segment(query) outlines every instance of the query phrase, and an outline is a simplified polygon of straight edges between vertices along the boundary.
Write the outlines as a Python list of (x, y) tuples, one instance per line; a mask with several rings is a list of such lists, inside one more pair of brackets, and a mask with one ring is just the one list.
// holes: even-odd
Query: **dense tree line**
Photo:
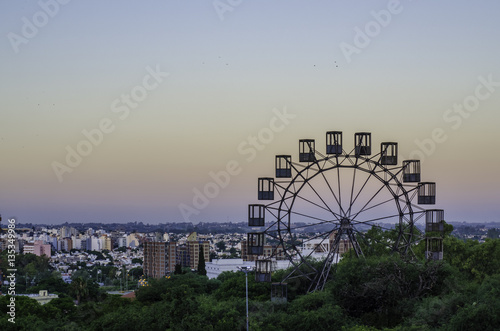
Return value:
[[(489, 239), (482, 243), (475, 241), (463, 241), (447, 235), (444, 240), (445, 259), (441, 261), (425, 261), (421, 245), (413, 248), (417, 258), (403, 258), (381, 245), (377, 245), (394, 234), (372, 229), (367, 239), (373, 241), (366, 248), (365, 258), (356, 258), (347, 254), (335, 268), (324, 290), (306, 294), (308, 284), (299, 278), (288, 282), (288, 302), (270, 301), (271, 283), (257, 283), (249, 274), (250, 326), (251, 330), (296, 330), (300, 329), (333, 330), (492, 330), (500, 329), (500, 239)], [(216, 280), (197, 273), (187, 272), (160, 279), (149, 279), (148, 285), (137, 289), (135, 301), (102, 293), (95, 283), (83, 277), (74, 280), (72, 284), (60, 289), (60, 297), (41, 307), (33, 299), (17, 297), (16, 302), (17, 316), (15, 325), (7, 321), (6, 308), (9, 296), (0, 296), (0, 330), (7, 330), (167, 330), (243, 330), (245, 326), (245, 275), (240, 272), (224, 272)], [(278, 271), (272, 277), (278, 282), (286, 271)]]

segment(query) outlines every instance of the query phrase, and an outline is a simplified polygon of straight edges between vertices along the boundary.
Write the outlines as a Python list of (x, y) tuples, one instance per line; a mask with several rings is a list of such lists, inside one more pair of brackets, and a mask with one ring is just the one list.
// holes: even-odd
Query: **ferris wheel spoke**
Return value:
[[(402, 197), (406, 197), (408, 192), (412, 192), (410, 191), (403, 192), (392, 197), (387, 200), (381, 202), (368, 208), (367, 207), (371, 202), (379, 193), (384, 187), (387, 187), (384, 185), (380, 187), (380, 188), (376, 193), (358, 212), (353, 218), (354, 219), (360, 214), (367, 211), (393, 201), (396, 199), (400, 202), (401, 202), (406, 206), (407, 202), (403, 199), (401, 199)], [(409, 200), (409, 201), (413, 201), (412, 200), (416, 194), (417, 193), (416, 188), (413, 188), (414, 191), (412, 196)], [(421, 207), (415, 206), (419, 208)]]
[(275, 213), (277, 210), (278, 214), (281, 210), (279, 208), (267, 206), (266, 209), (273, 217), (274, 215), (274, 218), (279, 219), (279, 215), (276, 213)]
[[(266, 210), (267, 210), (277, 219), (280, 217), (276, 214), (274, 212), (280, 213), (283, 209), (278, 206), (276, 207), (275, 205), (279, 204), (277, 203), (273, 203), (266, 206)], [(283, 198), (282, 201), (287, 207), (288, 209), (291, 207), (288, 207), (287, 200), (288, 200), (294, 197), (290, 197), (286, 198)]]
[(364, 213), (368, 211), (381, 206), (390, 202), (393, 202), (394, 200), (394, 198), (389, 198), (389, 199), (376, 204), (368, 208), (364, 208), (357, 213), (353, 219), (354, 219), (360, 215), (358, 214)]
[(301, 225), (301, 226), (290, 227), (290, 230), (305, 229), (307, 228), (316, 226), (326, 224), (331, 223), (331, 221), (323, 221), (323, 222), (312, 224)]
[[(345, 211), (343, 210), (342, 203), (341, 186), (341, 180), (340, 171), (340, 167), (336, 166), (337, 172), (337, 178), (338, 188), (339, 206), (339, 213), (344, 215), (345, 217)], [(337, 162), (338, 164), (338, 161)]]
[(297, 195), (297, 199), (298, 198), (308, 203), (317, 207), (326, 211), (330, 212), (331, 211), (327, 208), (325, 208), (325, 207), (314, 202), (301, 196), (302, 195)]
[(356, 163), (354, 166), (353, 177), (351, 189), (350, 198), (349, 207), (347, 211), (347, 214), (350, 219), (351, 216), (351, 209), (353, 202), (353, 196), (355, 183), (356, 175), (357, 168), (358, 158), (356, 158)]
[(336, 215), (336, 214), (329, 206), (324, 200), (314, 187), (313, 187), (309, 181), (306, 181), (306, 182), (308, 186), (314, 193), (319, 199), (322, 203), (323, 203), (324, 207), (309, 200), (298, 194), (296, 195), (299, 197), (304, 200), (317, 206), (318, 207), (330, 212), (332, 215)]
[(339, 214), (334, 214), (339, 221), (343, 216), (341, 215), (345, 214), (345, 212), (342, 207), (340, 199), (340, 195), (337, 197), (330, 183), (323, 172), (321, 172), (321, 176), (322, 176), (329, 190), (333, 196), (339, 207), (340, 207)]
[[(318, 221), (322, 222), (320, 223), (316, 223), (306, 225), (308, 226), (315, 226), (321, 224), (327, 223), (331, 223), (336, 220), (334, 220), (321, 218), (293, 211), (289, 211), (287, 214), (300, 216), (312, 219)], [(292, 222), (290, 225), (291, 226)]]
[[(372, 208), (376, 207), (377, 206), (371, 207), (367, 209), (367, 206), (371, 203), (382, 190), (385, 186), (381, 186), (377, 191), (367, 202), (351, 219), (356, 219), (360, 213), (361, 213)], [(392, 200), (390, 199), (385, 202), (387, 202)], [(383, 203), (385, 203), (384, 201)]]
[[(360, 189), (359, 190), (356, 196), (349, 207), (349, 214), (354, 204), (365, 187), (370, 179), (372, 178), (372, 172), (370, 172), (369, 176), (367, 178)], [(357, 217), (357, 214), (356, 215)]]
[(399, 217), (402, 215), (396, 214), (393, 215), (385, 216), (371, 219), (360, 221), (354, 219), (352, 220), (353, 224), (367, 224), (382, 220), (385, 220), (393, 218)]

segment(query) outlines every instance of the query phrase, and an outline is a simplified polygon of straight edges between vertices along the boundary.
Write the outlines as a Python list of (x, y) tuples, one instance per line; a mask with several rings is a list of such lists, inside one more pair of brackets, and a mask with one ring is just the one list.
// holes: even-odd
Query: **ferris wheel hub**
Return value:
[(351, 220), (345, 217), (340, 220), (340, 226), (341, 230), (348, 230), (352, 229), (352, 225)]

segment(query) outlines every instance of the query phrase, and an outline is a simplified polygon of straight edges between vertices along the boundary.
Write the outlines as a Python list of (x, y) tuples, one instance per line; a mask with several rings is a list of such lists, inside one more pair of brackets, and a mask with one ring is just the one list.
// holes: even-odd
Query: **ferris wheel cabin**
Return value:
[(275, 161), (276, 173), (276, 178), (291, 178), (292, 171), (291, 166), (291, 156), (289, 155), (276, 155)]
[(260, 227), (265, 225), (265, 205), (256, 204), (252, 204), (248, 206), (248, 226), (255, 227)]
[(398, 144), (395, 142), (385, 142), (381, 143), (381, 156), (380, 163), (383, 165), (397, 165), (398, 161), (397, 162)]
[(426, 226), (425, 231), (428, 232), (439, 232), (444, 233), (444, 210), (440, 209), (434, 209), (432, 210), (426, 210)]
[(443, 258), (443, 239), (439, 237), (430, 237), (426, 238), (426, 249), (425, 254), (427, 259), (430, 260), (442, 260)]
[(355, 133), (355, 155), (358, 156), (364, 156), (371, 155), (371, 133), (365, 132), (358, 132), (360, 133)]
[(436, 183), (432, 182), (423, 182), (419, 184), (418, 191), (418, 204), (435, 204), (436, 190)]
[(266, 178), (258, 178), (258, 200), (274, 200), (274, 183), (273, 178), (269, 178), (265, 177)]
[(410, 182), (416, 183), (420, 182), (420, 160), (405, 160), (402, 165), (403, 169), (403, 182), (407, 183)]
[(263, 255), (264, 251), (264, 242), (265, 238), (263, 232), (252, 232), (247, 234), (247, 238), (248, 252), (249, 255)]
[(271, 277), (272, 273), (275, 269), (275, 266), (276, 262), (270, 259), (258, 259), (257, 261), (256, 259), (255, 280), (257, 282), (271, 282)]
[(313, 139), (302, 139), (300, 140), (299, 141), (299, 161), (302, 162), (313, 162), (316, 160), (315, 155), (315, 140)]
[(343, 151), (342, 146), (342, 132), (340, 131), (330, 131), (326, 133), (326, 154), (333, 154), (338, 155), (342, 154)]
[(288, 301), (287, 300), (287, 283), (272, 283), (271, 286), (271, 301), (280, 303)]

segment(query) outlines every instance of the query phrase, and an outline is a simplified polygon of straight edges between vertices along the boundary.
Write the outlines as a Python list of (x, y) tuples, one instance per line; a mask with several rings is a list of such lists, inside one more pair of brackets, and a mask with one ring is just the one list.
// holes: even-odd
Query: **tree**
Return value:
[(239, 251), (234, 247), (231, 247), (229, 251), (230, 255), (230, 258), (236, 258), (240, 257)]
[(137, 267), (139, 268), (133, 268), (129, 270), (129, 275), (133, 277), (138, 279), (139, 278), (143, 275), (143, 268)]
[(498, 228), (490, 228), (487, 233), (487, 237), (493, 239), (499, 239), (500, 237), (500, 229)]
[(59, 312), (58, 317), (61, 318), (71, 315), (76, 312), (76, 308), (73, 301), (70, 297), (66, 297), (62, 298), (56, 298), (52, 300), (43, 307), (47, 310), (50, 306), (56, 308)]
[(454, 237), (449, 237), (444, 239), (444, 257), (451, 265), (456, 267), (460, 270), (466, 272), (471, 279), (477, 280), (480, 282), (488, 276), (494, 275), (500, 273), (500, 239), (489, 239), (488, 237), (484, 243), (480, 243), (475, 240), (471, 240), (463, 241)]
[(198, 274), (204, 276), (206, 276), (207, 272), (206, 270), (206, 266), (204, 252), (203, 245), (200, 245), (199, 253), (198, 266)]
[(174, 273), (175, 275), (179, 275), (183, 273), (181, 264), (176, 264), (175, 266)]
[(220, 241), (216, 243), (216, 247), (219, 249), (217, 250), (224, 251), (226, 250), (226, 243), (224, 241)]
[(442, 271), (442, 263), (438, 262), (421, 263), (417, 261), (404, 260), (395, 255), (378, 257), (373, 256), (362, 259), (345, 257), (339, 263), (335, 277), (327, 290), (331, 290), (338, 305), (345, 310), (349, 316), (360, 319), (364, 323), (378, 328), (389, 327), (394, 327), (402, 321), (404, 317), (410, 314), (413, 306), (427, 296), (436, 294), (441, 288), (440, 284), (446, 276)]
[[(337, 305), (333, 305), (334, 299), (331, 293), (324, 291), (319, 291), (300, 296), (289, 304), (288, 315), (285, 319), (281, 319), (280, 326), (284, 329), (309, 329), (313, 326), (317, 329), (321, 329), (326, 326), (331, 326), (335, 325), (335, 329), (339, 329), (346, 324), (348, 319), (344, 314), (341, 308)], [(274, 316), (270, 315), (269, 322), (271, 322)]]
[[(394, 229), (385, 231), (381, 228), (377, 226), (372, 226), (372, 228), (365, 233), (364, 236), (361, 236), (359, 242), (360, 247), (365, 256), (378, 256), (385, 255), (389, 254), (394, 241), (393, 239), (395, 230)], [(353, 254), (352, 250), (349, 254)]]
[(69, 285), (62, 280), (61, 276), (58, 272), (54, 272), (48, 277), (44, 277), (40, 280), (36, 286), (31, 287), (28, 291), (28, 293), (37, 293), (41, 290), (47, 290), (49, 293), (66, 294), (69, 292)]
[(88, 281), (88, 280), (81, 277), (76, 277), (76, 278), (72, 280), (71, 287), (72, 290), (77, 300), (77, 305), (80, 304), (81, 300), (87, 298), (89, 294)]
[(474, 295), (469, 296), (469, 302), (459, 307), (457, 311), (451, 318), (447, 325), (450, 330), (497, 330), (500, 325), (500, 273), (493, 276), (487, 276)]

